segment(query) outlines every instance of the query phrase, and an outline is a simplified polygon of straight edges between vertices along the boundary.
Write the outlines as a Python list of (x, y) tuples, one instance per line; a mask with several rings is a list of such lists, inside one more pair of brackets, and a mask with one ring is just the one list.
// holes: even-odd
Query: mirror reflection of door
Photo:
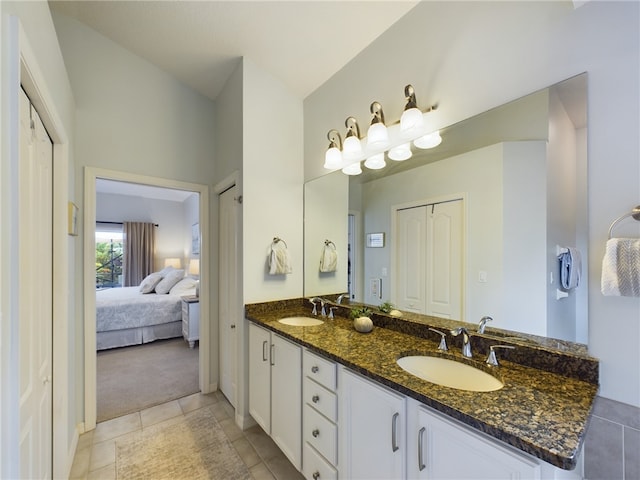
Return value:
[(464, 212), (462, 199), (437, 203), (428, 203), (395, 210), (395, 230), (394, 254), (398, 272), (403, 272), (396, 277), (395, 304), (401, 310), (447, 318), (462, 320), (463, 264), (463, 236)]

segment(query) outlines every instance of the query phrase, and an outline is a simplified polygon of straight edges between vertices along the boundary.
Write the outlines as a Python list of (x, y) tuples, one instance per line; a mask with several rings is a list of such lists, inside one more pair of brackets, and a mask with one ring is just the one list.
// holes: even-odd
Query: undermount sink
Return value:
[(296, 326), (315, 326), (320, 325), (325, 322), (316, 318), (301, 316), (296, 316), (294, 317), (289, 317), (280, 319), (277, 321), (285, 325)]
[(490, 374), (482, 370), (461, 362), (440, 357), (426, 356), (406, 356), (398, 359), (397, 364), (403, 369), (409, 373), (429, 382), (448, 387), (463, 390), (481, 392), (485, 392), (499, 390), (504, 386), (503, 382)]

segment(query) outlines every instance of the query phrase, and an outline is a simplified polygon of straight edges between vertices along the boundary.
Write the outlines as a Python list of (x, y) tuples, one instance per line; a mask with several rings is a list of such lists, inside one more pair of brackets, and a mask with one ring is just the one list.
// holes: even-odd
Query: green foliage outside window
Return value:
[(122, 273), (122, 261), (123, 249), (122, 242), (117, 240), (112, 240), (105, 242), (96, 242), (96, 285), (98, 288), (120, 286), (120, 276)]

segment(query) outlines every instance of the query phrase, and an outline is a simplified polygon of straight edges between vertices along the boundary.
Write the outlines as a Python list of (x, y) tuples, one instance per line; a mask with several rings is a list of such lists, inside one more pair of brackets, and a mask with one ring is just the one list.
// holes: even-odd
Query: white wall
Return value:
[(398, 119), (403, 107), (402, 88), (409, 82), (415, 86), (419, 105), (440, 104), (432, 120), (441, 126), (448, 125), (585, 71), (589, 74), (588, 105), (589, 117), (588, 144), (589, 166), (589, 257), (583, 262), (589, 274), (589, 348), (592, 355), (600, 358), (601, 395), (640, 407), (640, 378), (627, 375), (629, 365), (640, 365), (640, 350), (636, 347), (640, 332), (640, 299), (602, 297), (599, 287), (602, 255), (610, 222), (637, 204), (640, 187), (640, 147), (636, 138), (640, 127), (640, 47), (639, 4), (635, 2), (605, 2), (591, 1), (576, 9), (568, 2), (422, 2), (305, 100), (305, 179), (321, 176), (327, 131), (340, 125), (349, 114), (363, 120), (369, 118), (368, 107), (373, 99), (382, 102), (387, 120)]
[[(243, 77), (243, 251), (244, 302), (247, 303), (298, 297), (303, 293), (303, 193), (302, 130), (303, 118), (302, 101), (290, 93), (282, 83), (245, 58)], [(292, 265), (292, 274), (269, 276), (266, 262), (268, 251), (274, 237), (282, 238), (287, 243)]]

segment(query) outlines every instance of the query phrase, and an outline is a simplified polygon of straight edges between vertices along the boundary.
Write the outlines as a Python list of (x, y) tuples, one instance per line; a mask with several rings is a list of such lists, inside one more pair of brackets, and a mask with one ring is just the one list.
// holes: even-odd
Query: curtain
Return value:
[(138, 286), (146, 276), (153, 272), (154, 268), (155, 232), (155, 227), (153, 223), (131, 222), (123, 222), (123, 238), (124, 260), (123, 264), (124, 276), (124, 286)]

